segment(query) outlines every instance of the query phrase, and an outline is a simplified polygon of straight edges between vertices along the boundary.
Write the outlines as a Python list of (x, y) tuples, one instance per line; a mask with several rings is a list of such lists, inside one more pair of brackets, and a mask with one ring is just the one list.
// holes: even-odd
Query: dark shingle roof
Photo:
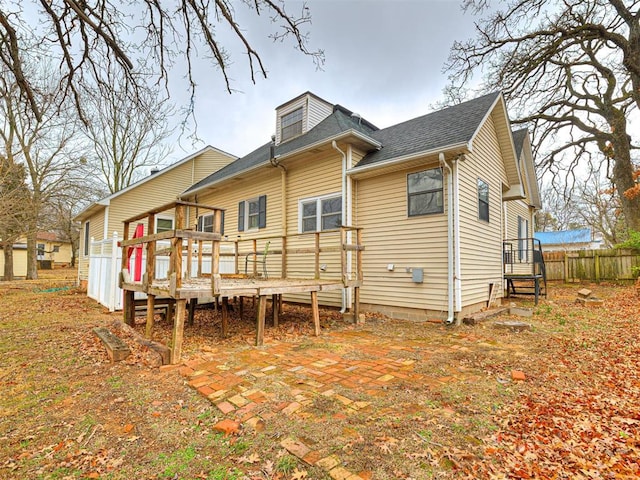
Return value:
[[(377, 130), (375, 126), (365, 120), (350, 116), (352, 112), (337, 104), (332, 114), (323, 120), (305, 134), (283, 143), (275, 147), (275, 156), (281, 156), (337, 135), (348, 130), (354, 130), (370, 137)], [(269, 162), (270, 158), (270, 142), (259, 147), (247, 155), (229, 164), (193, 185), (183, 193), (187, 194), (203, 187), (234, 176), (242, 172)]]
[[(383, 148), (369, 153), (358, 163), (357, 167), (374, 164), (386, 160), (456, 144), (465, 143), (470, 140), (500, 93), (496, 92), (383, 129), (379, 129), (359, 116), (353, 116), (351, 111), (339, 105), (335, 105), (333, 113), (303, 135), (274, 147), (276, 156), (284, 155), (330, 138), (349, 130), (357, 131), (379, 142)], [(186, 194), (259, 166), (268, 164), (270, 157), (270, 143), (266, 143), (247, 155), (231, 163), (185, 190)]]
[(524, 145), (524, 141), (528, 132), (528, 128), (525, 128), (513, 131), (512, 130), (512, 134), (515, 148), (517, 157), (520, 158)]
[(374, 164), (386, 160), (456, 144), (469, 142), (480, 124), (500, 93), (494, 92), (472, 100), (410, 120), (377, 131), (370, 136), (379, 141), (383, 146), (380, 150), (369, 153), (358, 163), (357, 167)]

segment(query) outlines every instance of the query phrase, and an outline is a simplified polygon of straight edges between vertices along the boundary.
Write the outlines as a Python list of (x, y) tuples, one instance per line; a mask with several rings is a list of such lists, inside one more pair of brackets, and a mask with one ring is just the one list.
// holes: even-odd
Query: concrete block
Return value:
[(508, 312), (512, 315), (516, 315), (522, 317), (532, 317), (533, 315), (533, 310), (530, 308), (517, 307), (511, 306)]

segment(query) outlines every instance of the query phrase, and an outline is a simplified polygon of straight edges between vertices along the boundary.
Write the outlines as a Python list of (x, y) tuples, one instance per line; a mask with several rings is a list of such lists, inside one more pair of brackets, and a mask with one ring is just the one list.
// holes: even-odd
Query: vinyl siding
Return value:
[[(254, 238), (276, 237), (269, 239), (271, 250), (282, 250), (282, 180), (281, 171), (272, 167), (266, 167), (244, 178), (229, 180), (226, 186), (198, 194), (198, 202), (220, 207), (225, 209), (225, 235), (232, 241), (239, 236), (243, 240), (250, 240)], [(313, 248), (315, 244), (315, 236), (312, 232), (299, 236), (299, 200), (341, 192), (341, 157), (337, 154), (332, 153), (288, 162), (286, 166), (287, 172), (287, 193), (286, 210), (288, 242), (287, 249), (292, 250), (298, 248)], [(260, 195), (267, 195), (267, 228), (252, 231), (238, 232), (237, 228), (238, 216), (238, 203)], [(290, 278), (314, 278), (314, 254), (289, 254), (287, 258), (288, 274)], [(326, 271), (321, 273), (321, 278), (340, 278), (340, 252), (328, 252), (321, 254), (320, 263), (328, 265)], [(281, 276), (281, 255), (275, 254), (267, 257), (268, 275), (273, 278)], [(319, 301), (326, 305), (341, 305), (340, 292), (319, 293)], [(340, 235), (338, 231), (321, 235), (321, 248), (325, 246), (339, 246)], [(293, 295), (285, 297), (287, 301), (308, 302), (308, 295)], [(241, 242), (239, 251), (246, 252), (251, 250), (251, 243)], [(244, 274), (244, 257), (240, 257), (239, 272)], [(257, 251), (263, 252), (266, 240), (260, 240)], [(191, 211), (191, 223), (195, 222), (195, 212)]]
[[(521, 217), (529, 221), (528, 227), (528, 231), (524, 236), (529, 238), (533, 237), (533, 216), (527, 204), (523, 201), (519, 200), (505, 202), (507, 214), (506, 217), (506, 230), (507, 234), (506, 239), (513, 240), (518, 238), (518, 217)], [(507, 267), (509, 273), (527, 274), (531, 273), (533, 267), (529, 264), (525, 263), (520, 265), (516, 264)], [(512, 242), (515, 249), (519, 248), (519, 243), (517, 242)]]
[[(143, 183), (133, 186), (128, 190), (111, 198), (108, 208), (108, 223), (106, 231), (107, 237), (111, 238), (114, 232), (118, 233), (120, 238), (123, 234), (123, 221), (135, 215), (174, 200), (191, 185), (231, 162), (234, 158), (222, 152), (210, 148), (191, 159), (166, 171), (161, 171)], [(104, 222), (104, 213), (90, 217), (91, 234), (97, 240), (103, 239), (105, 235)], [(83, 257), (83, 241), (81, 232), (79, 264), (79, 280), (87, 279), (88, 269), (88, 257)], [(159, 217), (173, 217), (173, 212), (169, 211), (159, 215)], [(146, 220), (141, 220), (145, 227), (145, 234), (149, 232)], [(131, 232), (136, 228), (132, 225)]]
[[(78, 268), (78, 280), (88, 280), (89, 260), (89, 256), (85, 254), (84, 248), (85, 240), (84, 238), (85, 226), (86, 221), (81, 223), (81, 227), (79, 245)], [(89, 218), (89, 231), (90, 239), (103, 240), (105, 213), (108, 209), (104, 209)]]
[[(462, 308), (487, 301), (489, 297), (489, 282), (502, 287), (503, 278), (502, 263), (502, 237), (503, 231), (502, 198), (502, 185), (507, 183), (506, 173), (492, 115), (487, 120), (474, 140), (472, 154), (467, 155), (465, 160), (458, 162), (460, 231), (460, 254), (462, 287)], [(489, 184), (489, 222), (478, 219), (478, 195), (477, 182), (479, 178)], [(501, 296), (502, 288), (498, 288), (499, 296)]]
[(277, 109), (276, 114), (276, 145), (282, 141), (281, 132), (281, 117), (300, 108), (303, 108), (302, 133), (305, 133), (314, 127), (333, 112), (333, 105), (327, 103), (311, 95), (307, 94)]
[[(288, 167), (287, 222), (289, 235), (299, 233), (299, 202), (304, 199), (332, 194), (341, 194), (342, 182), (342, 157), (335, 151), (330, 153), (291, 163)], [(340, 278), (341, 273), (340, 252), (321, 254), (320, 263), (327, 265), (327, 269), (320, 274), (320, 278)], [(288, 265), (290, 270), (305, 272), (307, 278), (313, 278), (314, 260), (313, 254), (292, 256), (288, 258)], [(341, 295), (340, 291), (319, 293), (318, 298), (322, 304), (337, 306), (341, 305)], [(339, 246), (340, 239), (339, 232), (321, 234), (321, 246)], [(297, 238), (295, 242), (306, 244), (306, 249), (315, 245), (314, 234), (306, 234)], [(288, 297), (291, 301), (309, 302), (308, 295), (301, 295)]]
[[(354, 189), (357, 193), (357, 226), (363, 227), (363, 238), (366, 249), (363, 253), (364, 284), (361, 290), (361, 301), (365, 303), (441, 311), (447, 308), (447, 249), (446, 176), (444, 186), (444, 201), (445, 209), (443, 213), (412, 217), (407, 215), (407, 173), (438, 167), (436, 162), (422, 167), (359, 180)], [(409, 268), (424, 268), (424, 284), (413, 283)], [(387, 264), (394, 264), (394, 271), (387, 271)]]
[[(13, 271), (14, 277), (26, 277), (27, 271), (27, 251), (23, 249), (13, 249)], [(4, 272), (4, 250), (0, 249), (0, 279), (3, 278)]]

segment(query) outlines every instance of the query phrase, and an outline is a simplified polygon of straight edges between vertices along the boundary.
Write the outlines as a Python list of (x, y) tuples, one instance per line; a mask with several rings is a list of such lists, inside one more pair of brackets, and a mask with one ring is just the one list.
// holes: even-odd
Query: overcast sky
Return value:
[[(358, 113), (379, 127), (384, 127), (430, 112), (429, 106), (441, 98), (447, 75), (442, 71), (453, 40), (465, 40), (473, 35), (473, 15), (463, 13), (457, 0), (307, 0), (312, 16), (312, 24), (308, 26), (310, 49), (324, 49), (326, 61), (322, 70), (317, 70), (312, 59), (294, 50), (292, 42), (274, 43), (267, 36), (273, 29), (267, 18), (259, 18), (254, 14), (245, 14), (239, 5), (237, 12), (242, 27), (255, 48), (260, 52), (268, 72), (268, 79), (258, 78), (255, 86), (250, 80), (249, 70), (242, 50), (227, 30), (218, 30), (218, 35), (232, 56), (232, 87), (239, 91), (230, 95), (226, 91), (221, 75), (203, 60), (196, 70), (198, 86), (195, 108), (199, 136), (203, 142), (195, 145), (183, 138), (168, 160), (173, 162), (207, 144), (238, 156), (243, 156), (270, 139), (275, 130), (275, 107), (308, 90), (332, 103), (339, 104)], [(187, 99), (183, 84), (176, 80), (172, 87), (172, 97), (179, 104)], [(297, 14), (303, 3), (287, 1), (287, 10)], [(181, 72), (174, 72), (175, 78), (181, 78)]]

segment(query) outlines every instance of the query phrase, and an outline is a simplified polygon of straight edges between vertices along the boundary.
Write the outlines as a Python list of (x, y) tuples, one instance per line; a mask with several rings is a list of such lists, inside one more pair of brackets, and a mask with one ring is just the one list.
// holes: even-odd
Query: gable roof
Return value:
[[(319, 144), (324, 144), (332, 140), (348, 134), (356, 135), (371, 145), (371, 148), (379, 148), (379, 143), (371, 135), (379, 129), (368, 121), (352, 115), (351, 111), (339, 105), (334, 105), (333, 113), (304, 134), (282, 143), (274, 147), (274, 158), (280, 158), (291, 155)], [(194, 194), (203, 189), (244, 172), (270, 164), (272, 142), (268, 142), (245, 156), (240, 158), (198, 182), (185, 191), (183, 195)]]
[(545, 232), (534, 232), (534, 238), (538, 239), (542, 245), (557, 245), (581, 243), (588, 243), (592, 242), (591, 229), (581, 229), (561, 231)]
[(140, 186), (153, 179), (165, 174), (170, 171), (190, 161), (200, 155), (209, 151), (213, 151), (231, 157), (235, 156), (209, 145), (203, 148), (153, 173), (128, 186), (93, 203), (86, 208), (74, 217), (74, 221), (81, 221), (89, 217), (108, 206), (111, 200), (131, 190)]
[(528, 128), (523, 128), (521, 129), (512, 131), (513, 138), (517, 156), (520, 157), (522, 153), (524, 146), (525, 139), (528, 134)]
[[(429, 154), (451, 149), (471, 150), (473, 141), (483, 124), (496, 108), (500, 109), (499, 125), (510, 127), (503, 98), (501, 92), (493, 92), (465, 102), (382, 129), (378, 128), (340, 105), (334, 105), (333, 113), (304, 134), (274, 147), (274, 158), (279, 159), (352, 134), (360, 137), (369, 147), (369, 151), (348, 173), (354, 174), (376, 168), (388, 162), (395, 163), (414, 156)], [(270, 164), (272, 143), (266, 143), (249, 154), (233, 162), (195, 184), (184, 192), (183, 196), (191, 195), (242, 173), (246, 173)], [(522, 198), (521, 177), (511, 133), (510, 129), (502, 141), (508, 143), (503, 146), (508, 177), (511, 186), (516, 186), (513, 198)]]
[(388, 160), (413, 154), (447, 148), (453, 146), (468, 144), (474, 137), (479, 127), (487, 116), (500, 94), (499, 92), (494, 92), (475, 99), (400, 123), (375, 132), (372, 136), (384, 145), (380, 150), (368, 154), (357, 164), (356, 168), (371, 165)]

